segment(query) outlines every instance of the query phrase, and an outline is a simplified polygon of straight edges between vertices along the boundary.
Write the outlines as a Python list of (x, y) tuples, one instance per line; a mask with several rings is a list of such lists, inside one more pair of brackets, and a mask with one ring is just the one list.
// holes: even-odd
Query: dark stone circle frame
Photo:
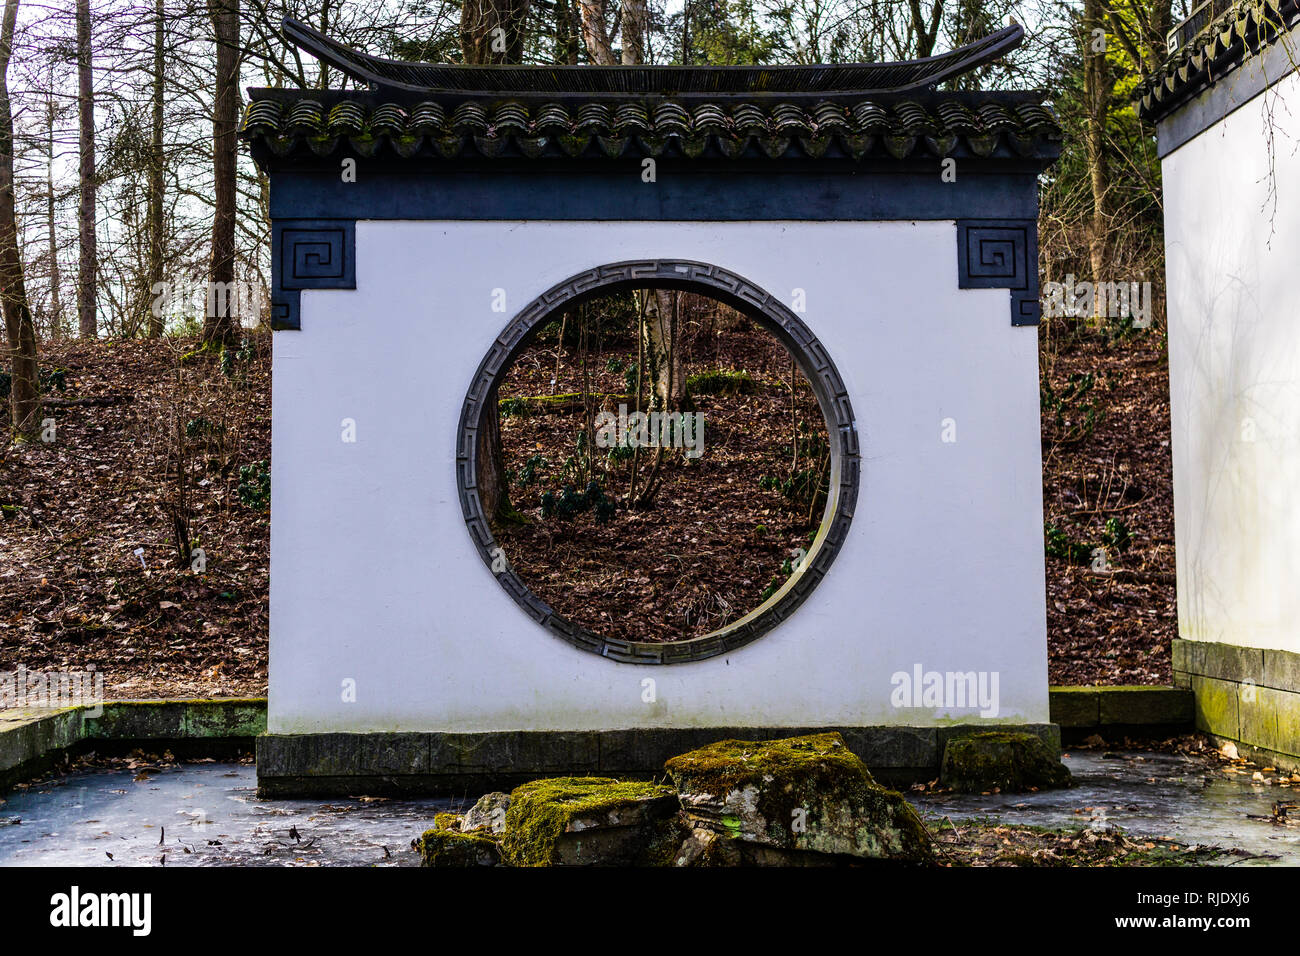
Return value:
[(608, 639), (560, 616), (528, 588), (505, 559), (506, 568), (493, 572), (505, 591), (543, 628), (571, 645), (615, 661), (640, 664), (667, 664), (700, 661), (733, 651), (754, 641), (786, 620), (807, 598), (824, 577), (846, 539), (859, 494), (860, 452), (855, 420), (847, 390), (832, 360), (811, 330), (789, 308), (756, 285), (726, 269), (698, 261), (657, 259), (619, 262), (594, 268), (556, 285), (521, 310), (498, 337), (477, 370), (463, 406), (457, 437), (457, 486), (469, 535), (489, 569), (502, 566), (499, 550), (481, 505), (477, 487), (477, 439), (487, 396), (525, 344), (530, 333), (560, 308), (569, 308), (602, 295), (639, 288), (670, 288), (707, 294), (741, 311), (773, 333), (789, 350), (811, 384), (832, 438), (830, 492), (820, 528), (803, 564), (768, 601), (722, 629), (689, 640), (660, 643)]

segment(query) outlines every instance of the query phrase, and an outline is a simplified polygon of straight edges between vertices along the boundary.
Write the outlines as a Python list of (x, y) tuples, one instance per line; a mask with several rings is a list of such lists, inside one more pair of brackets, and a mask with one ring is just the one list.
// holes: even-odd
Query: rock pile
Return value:
[(510, 866), (591, 865), (635, 866), (832, 865), (884, 860), (917, 865), (931, 860), (931, 842), (922, 822), (901, 794), (879, 785), (837, 732), (761, 742), (726, 740), (674, 758), (665, 765), (673, 786), (608, 778), (548, 778), (527, 783), (508, 794), (487, 794), (463, 817), (442, 813), (418, 843), (425, 866), (505, 865)]

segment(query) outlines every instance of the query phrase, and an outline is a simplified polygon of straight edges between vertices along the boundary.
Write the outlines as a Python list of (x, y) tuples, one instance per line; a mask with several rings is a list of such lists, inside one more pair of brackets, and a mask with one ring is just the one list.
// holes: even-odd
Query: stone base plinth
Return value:
[(585, 776), (646, 777), (660, 775), (667, 759), (724, 739), (768, 740), (837, 730), (878, 779), (896, 787), (937, 778), (946, 742), (953, 737), (994, 729), (1033, 733), (1043, 739), (1053, 753), (1060, 753), (1060, 730), (1055, 724), (995, 725), (937, 727), (881, 726), (855, 727), (767, 727), (667, 728), (603, 731), (504, 731), (484, 733), (419, 732), (359, 734), (335, 733), (291, 735), (268, 734), (257, 738), (258, 793), (264, 797), (411, 794), (474, 796), (490, 790), (506, 790), (542, 776)]

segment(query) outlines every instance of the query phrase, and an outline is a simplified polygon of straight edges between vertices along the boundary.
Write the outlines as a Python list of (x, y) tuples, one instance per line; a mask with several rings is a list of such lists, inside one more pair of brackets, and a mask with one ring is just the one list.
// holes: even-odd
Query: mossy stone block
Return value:
[(681, 796), (682, 806), (692, 823), (728, 838), (779, 850), (835, 856), (920, 862), (931, 858), (931, 842), (918, 816), (902, 795), (879, 785), (839, 733), (823, 733), (766, 741), (724, 740), (671, 759), (665, 765)]
[(684, 835), (677, 795), (673, 788), (644, 782), (628, 782), (606, 777), (567, 777), (535, 780), (511, 791), (501, 846), (504, 861), (513, 866), (651, 866), (670, 865)]
[(1271, 749), (1294, 758), (1300, 757), (1300, 694), (1269, 689), (1266, 695), (1270, 699), (1276, 724), (1275, 735), (1277, 746)]
[(1269, 687), (1280, 690), (1300, 693), (1300, 654), (1288, 651), (1267, 649), (1263, 651), (1264, 669), (1262, 683)]
[(1067, 786), (1071, 779), (1070, 772), (1036, 735), (1024, 733), (988, 732), (965, 736), (949, 740), (945, 749), (940, 777), (942, 785), (958, 792), (984, 792), (996, 789), (1011, 792)]
[(85, 732), (88, 737), (110, 739), (179, 739), (185, 737), (186, 705), (180, 702), (168, 701), (130, 701), (105, 704), (101, 715), (97, 717), (87, 717), (85, 721)]
[(425, 832), (418, 843), (422, 867), (462, 868), (499, 865), (500, 860), (500, 849), (496, 840), (480, 833), (467, 833), (446, 829), (432, 829)]
[(234, 738), (255, 737), (266, 732), (267, 724), (267, 701), (263, 698), (240, 698), (225, 700), (201, 700), (186, 702), (186, 711), (183, 722), (184, 736), (188, 738)]
[(851, 751), (858, 755), (867, 767), (888, 768), (917, 768), (934, 766), (938, 759), (938, 738), (937, 729), (932, 727), (880, 726), (860, 728), (848, 728), (841, 731), (841, 735)]
[(0, 771), (7, 771), (52, 752), (66, 749), (75, 745), (81, 736), (82, 720), (79, 708), (68, 708), (54, 711), (33, 708), (7, 710), (0, 713)]
[(1204, 658), (1204, 643), (1175, 638), (1172, 642), (1172, 649), (1171, 654), (1173, 671), (1177, 672), (1198, 674), (1203, 672)]
[(498, 791), (482, 795), (460, 820), (458, 828), (463, 832), (470, 832), (485, 828), (494, 833), (501, 833), (504, 829), (505, 815), (510, 805), (510, 795)]
[(1100, 721), (1100, 696), (1096, 687), (1051, 687), (1049, 693), (1049, 708), (1051, 721), (1064, 728), (1088, 728), (1097, 726)]
[(1238, 697), (1237, 706), (1240, 741), (1247, 744), (1274, 750), (1278, 749), (1276, 691), (1251, 685), (1238, 685)]
[(1100, 706), (1100, 724), (1105, 725), (1160, 725), (1191, 724), (1194, 716), (1194, 698), (1190, 691), (1169, 687), (1133, 686), (1114, 686), (1099, 688)]
[(1214, 642), (1206, 642), (1197, 650), (1203, 657), (1201, 667), (1192, 671), (1208, 677), (1234, 682), (1251, 681), (1259, 682), (1264, 673), (1264, 649)]
[(323, 734), (289, 735), (264, 734), (256, 738), (256, 755), (259, 777), (336, 777), (355, 776), (360, 772), (362, 746), (365, 734), (325, 733)]
[(1192, 676), (1192, 688), (1195, 698), (1195, 725), (1198, 730), (1233, 739), (1240, 739), (1240, 723), (1238, 707), (1239, 684), (1202, 676)]
[(1026, 724), (1004, 725), (974, 724), (956, 725), (938, 728), (939, 746), (937, 764), (941, 766), (943, 754), (949, 742), (956, 739), (991, 732), (1021, 733), (1036, 737), (1040, 740), (1049, 753), (1060, 756), (1061, 748), (1061, 727), (1054, 723)]
[(452, 812), (441, 812), (434, 815), (434, 829), (439, 830), (450, 830), (458, 832), (462, 832), (461, 825), (462, 815)]
[(430, 773), (430, 741), (426, 735), (403, 733), (377, 733), (365, 735), (361, 745), (361, 766), (371, 773), (405, 775)]

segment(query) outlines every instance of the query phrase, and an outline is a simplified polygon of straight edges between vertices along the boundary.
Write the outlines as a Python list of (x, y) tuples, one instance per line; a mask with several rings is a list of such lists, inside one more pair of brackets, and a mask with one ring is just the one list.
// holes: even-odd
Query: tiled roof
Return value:
[(921, 91), (968, 72), (1015, 49), (1023, 41), (1023, 28), (1015, 23), (954, 50), (917, 60), (838, 64), (691, 66), (653, 65), (584, 66), (507, 64), (478, 65), (422, 63), (384, 59), (356, 50), (293, 19), (285, 18), (282, 24), (286, 40), (371, 88), (387, 93), (406, 91), (426, 96), (440, 92), (492, 93), (511, 99), (534, 93), (551, 99), (571, 94), (591, 99), (603, 94), (639, 95), (673, 94), (717, 98), (732, 95), (854, 93), (863, 96), (884, 92)]
[(264, 144), (275, 156), (312, 155), (322, 157), (349, 149), (365, 157), (389, 151), (399, 157), (453, 158), (466, 155), (544, 157), (659, 155), (674, 147), (687, 157), (763, 155), (774, 158), (786, 155), (869, 157), (950, 156), (1055, 158), (1060, 152), (1061, 129), (1051, 109), (1026, 94), (932, 94), (917, 99), (804, 103), (763, 101), (683, 102), (642, 97), (541, 103), (465, 98), (458, 102), (386, 102), (372, 94), (321, 93), (254, 90), (240, 129), (243, 139)]
[(1161, 67), (1145, 79), (1136, 89), (1138, 112), (1143, 118), (1153, 121), (1160, 119), (1189, 98), (1241, 64), (1247, 57), (1275, 40), (1281, 32), (1300, 24), (1300, 0), (1243, 0), (1218, 17), (1202, 32), (1169, 57)]

